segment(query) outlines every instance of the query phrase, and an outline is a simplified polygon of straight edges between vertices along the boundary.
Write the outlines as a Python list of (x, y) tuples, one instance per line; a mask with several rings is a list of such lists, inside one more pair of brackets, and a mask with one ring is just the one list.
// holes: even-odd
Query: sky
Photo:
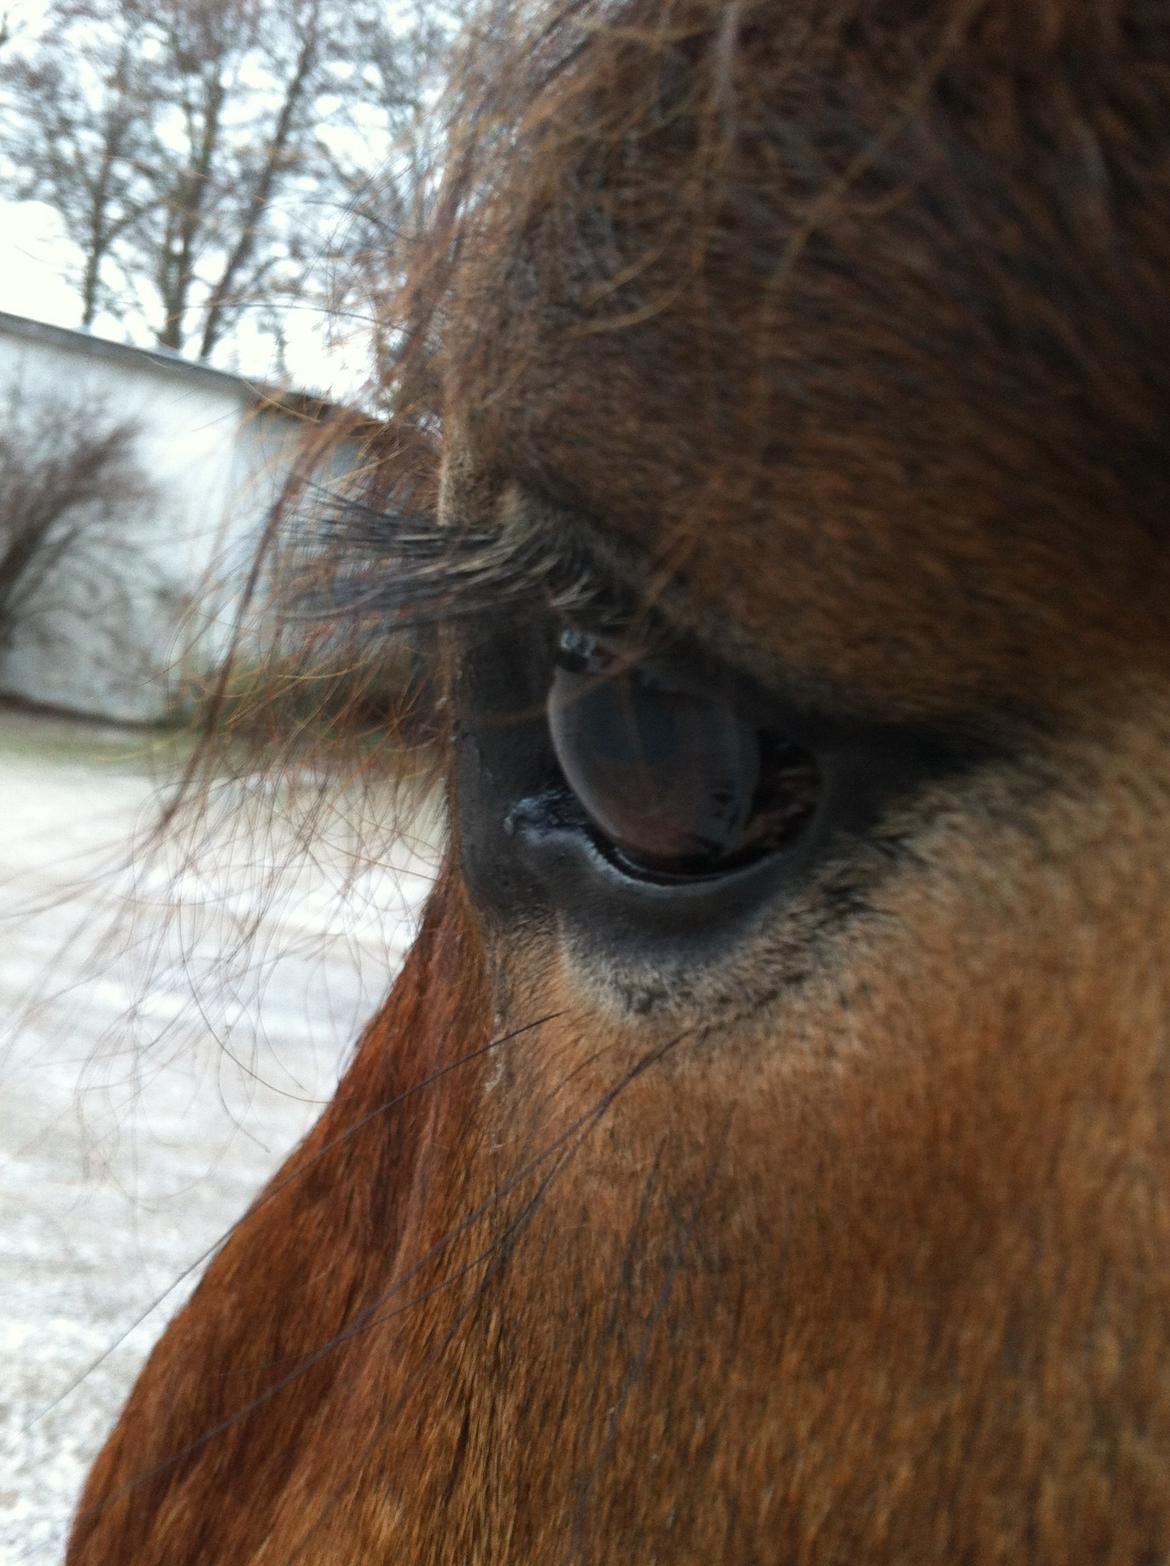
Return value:
[[(76, 249), (67, 241), (61, 221), (49, 206), (38, 202), (0, 201), (0, 307), (9, 312), (66, 327), (77, 327), (81, 307), (76, 295), (62, 280), (76, 257)], [(12, 0), (0, 6), (0, 14), (18, 30), (36, 29), (45, 9), (37, 0)]]
[(60, 218), (44, 203), (0, 201), (0, 306), (7, 311), (62, 326), (77, 326), (80, 306), (76, 293), (65, 284), (61, 274), (70, 263), (72, 248), (65, 236)]
[[(368, 330), (357, 323), (348, 331), (327, 318), (317, 303), (307, 303), (303, 310), (291, 309), (285, 318), (287, 376), (278, 375), (272, 338), (258, 330), (249, 330), (246, 319), (214, 356), (216, 367), (237, 370), (256, 379), (287, 381), (296, 389), (319, 393), (339, 402), (360, 401), (369, 377)], [(65, 280), (81, 273), (80, 250), (69, 240), (60, 217), (45, 202), (0, 200), (0, 310), (67, 328), (80, 327), (81, 304), (78, 294)], [(155, 342), (144, 312), (140, 320), (133, 314), (99, 316), (92, 329), (95, 335), (150, 348)], [(37, 34), (46, 14), (43, 0), (0, 0), (0, 16), (25, 33)]]
[[(78, 252), (65, 233), (60, 217), (45, 203), (0, 201), (0, 310), (63, 327), (80, 327), (80, 297), (64, 280), (69, 271), (78, 269)], [(286, 324), (288, 377), (297, 389), (311, 390), (343, 402), (359, 397), (369, 372), (364, 332), (358, 327), (344, 344), (329, 341), (336, 333), (317, 307), (290, 312)], [(244, 324), (235, 335), (231, 354), (218, 353), (214, 363), (263, 380), (276, 377), (272, 340)], [(143, 320), (138, 330), (135, 322), (106, 316), (95, 323), (95, 335), (152, 347), (153, 337)]]

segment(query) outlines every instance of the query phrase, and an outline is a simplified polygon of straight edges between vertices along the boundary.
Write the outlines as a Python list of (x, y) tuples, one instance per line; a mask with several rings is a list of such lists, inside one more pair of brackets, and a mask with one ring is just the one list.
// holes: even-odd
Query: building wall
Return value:
[(166, 717), (191, 674), (212, 665), (230, 637), (241, 573), (282, 483), (302, 428), (295, 418), (279, 412), (256, 413), (253, 388), (236, 377), (179, 360), (0, 315), (0, 416), (15, 421), (60, 415), (64, 429), (76, 412), (106, 422), (134, 422), (133, 457), (149, 496), (59, 567), (37, 598), (34, 613), (18, 623), (7, 646), (0, 645), (0, 691), (40, 703), (119, 720), (148, 723)]

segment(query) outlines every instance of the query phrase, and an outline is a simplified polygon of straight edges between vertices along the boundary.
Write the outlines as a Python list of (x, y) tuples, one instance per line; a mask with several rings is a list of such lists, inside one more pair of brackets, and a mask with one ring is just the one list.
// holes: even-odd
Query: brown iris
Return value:
[(808, 753), (738, 709), (731, 680), (693, 671), (684, 659), (674, 660), (573, 630), (561, 634), (548, 701), (548, 730), (564, 778), (594, 827), (632, 869), (656, 876), (693, 878), (720, 874), (782, 847), (811, 816), (820, 786), (816, 766)]

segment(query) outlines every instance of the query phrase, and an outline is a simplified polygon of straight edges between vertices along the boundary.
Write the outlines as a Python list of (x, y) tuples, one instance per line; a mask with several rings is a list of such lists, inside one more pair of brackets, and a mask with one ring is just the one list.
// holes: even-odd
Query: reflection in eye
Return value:
[(718, 874), (781, 847), (809, 819), (816, 802), (820, 780), (811, 755), (737, 711), (730, 682), (690, 677), (686, 665), (569, 629), (560, 636), (548, 701), (549, 732), (562, 774), (592, 823), (634, 871), (686, 879)]

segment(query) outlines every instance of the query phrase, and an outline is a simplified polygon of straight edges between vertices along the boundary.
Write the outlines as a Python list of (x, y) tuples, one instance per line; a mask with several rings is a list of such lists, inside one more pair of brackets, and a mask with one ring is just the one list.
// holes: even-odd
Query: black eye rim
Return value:
[(742, 709), (782, 731), (814, 756), (825, 784), (811, 819), (792, 842), (751, 861), (712, 875), (676, 878), (633, 873), (599, 836), (566, 786), (550, 744), (544, 708), (560, 620), (534, 616), (524, 622), (502, 621), (470, 630), (455, 666), (455, 803), (462, 868), (473, 900), (487, 915), (508, 922), (541, 923), (549, 919), (624, 961), (666, 952), (703, 962), (737, 939), (746, 921), (782, 915), (784, 906), (810, 886), (823, 867), (854, 862), (885, 815), (933, 781), (973, 769), (998, 752), (970, 725), (885, 723), (811, 710), (721, 664), (708, 648), (676, 636), (668, 651), (697, 680), (728, 680)]

